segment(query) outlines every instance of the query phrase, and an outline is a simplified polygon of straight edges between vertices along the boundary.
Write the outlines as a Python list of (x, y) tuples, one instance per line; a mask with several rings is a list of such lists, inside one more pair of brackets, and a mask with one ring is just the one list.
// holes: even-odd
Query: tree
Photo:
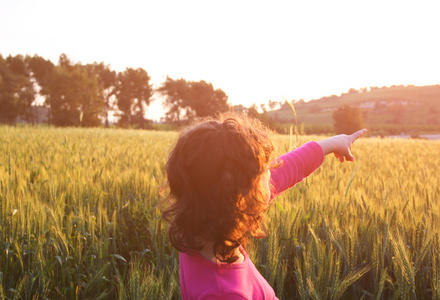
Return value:
[(18, 116), (22, 116), (28, 119), (31, 117), (31, 106), (35, 98), (35, 93), (28, 69), (26, 65), (25, 60), (21, 55), (9, 56), (5, 59), (0, 54), (0, 121), (5, 123), (14, 124)]
[(405, 107), (404, 106), (401, 102), (397, 101), (392, 103), (394, 104), (388, 107), (388, 114), (394, 117), (392, 121), (395, 124), (400, 124), (402, 120), (402, 116), (405, 111)]
[(188, 105), (185, 99), (187, 98), (186, 96), (187, 88), (188, 84), (186, 80), (182, 79), (174, 80), (168, 77), (167, 76), (166, 80), (158, 90), (158, 92), (165, 96), (164, 107), (169, 109), (165, 114), (166, 114), (167, 119), (174, 121), (180, 122), (180, 118), (182, 114), (182, 112)]
[(41, 57), (37, 55), (32, 56), (34, 57), (27, 56), (26, 59), (27, 64), (29, 67), (31, 74), (31, 75), (35, 80), (38, 85), (39, 85), (43, 90), (46, 86), (48, 75), (54, 70), (55, 66), (52, 62)]
[(92, 65), (87, 65), (91, 70), (97, 77), (99, 85), (99, 96), (102, 97), (105, 103), (105, 110), (104, 114), (105, 122), (105, 126), (109, 128), (109, 112), (113, 107), (111, 102), (111, 98), (116, 95), (117, 81), (116, 71), (111, 70), (109, 65), (105, 65), (102, 61), (101, 63), (95, 63)]
[(197, 117), (203, 117), (212, 115), (219, 112), (223, 112), (229, 110), (230, 107), (227, 103), (228, 98), (224, 91), (220, 89), (214, 89), (212, 84), (206, 82), (202, 80), (197, 82), (190, 82), (189, 90), (188, 94), (189, 98), (188, 101), (191, 108), (195, 113)]
[(197, 82), (193, 81), (187, 81), (183, 79), (174, 80), (168, 77), (158, 90), (161, 94), (165, 96), (165, 101), (164, 106), (169, 109), (166, 113), (168, 119), (179, 122), (182, 117), (187, 120), (193, 119), (195, 117), (201, 117), (213, 115), (217, 113), (226, 111), (230, 109), (230, 107), (227, 102), (228, 98), (226, 94), (220, 89), (214, 89), (213, 85), (202, 80)]
[[(45, 95), (47, 95), (47, 81), (48, 75), (54, 70), (55, 66), (50, 60), (46, 60), (38, 55), (31, 56), (26, 56), (25, 60), (28, 67), (31, 78), (33, 84), (36, 88), (36, 93), (37, 97), (45, 98)], [(31, 117), (33, 122), (39, 117), (35, 114), (37, 111), (33, 109)], [(47, 102), (41, 103), (43, 104), (50, 109), (50, 108)]]
[(41, 78), (43, 83), (43, 88), (41, 93), (46, 96), (45, 103), (51, 108), (51, 121), (54, 125), (63, 126), (98, 126), (101, 122), (100, 117), (102, 113), (104, 104), (102, 97), (99, 97), (99, 85), (97, 77), (86, 67), (80, 64), (73, 64), (64, 53), (60, 57), (59, 64)]
[(269, 100), (268, 105), (270, 110), (274, 110), (279, 109), (282, 105), (282, 103), (277, 101)]
[(147, 106), (150, 104), (153, 91), (153, 89), (149, 82), (150, 78), (148, 74), (144, 69), (140, 68), (136, 69), (128, 68), (123, 72), (119, 73), (117, 77), (118, 81), (117, 89), (116, 93), (117, 97), (117, 105), (120, 111), (120, 115), (119, 124), (127, 127), (130, 125), (136, 125), (142, 128), (146, 128), (147, 124), (144, 115)]
[(350, 88), (347, 93), (348, 94), (354, 94), (359, 93), (359, 91), (353, 88)]
[(274, 130), (281, 133), (281, 129), (278, 122), (277, 123), (275, 119), (270, 118), (264, 105), (261, 105), (262, 113), (260, 113), (259, 114), (257, 105), (254, 102), (247, 110), (247, 114), (250, 116), (259, 120), (264, 124), (273, 130)]
[(365, 122), (363, 117), (359, 108), (346, 104), (341, 106), (335, 111), (333, 113), (332, 118), (333, 116), (335, 130), (337, 134), (350, 134), (365, 127)]

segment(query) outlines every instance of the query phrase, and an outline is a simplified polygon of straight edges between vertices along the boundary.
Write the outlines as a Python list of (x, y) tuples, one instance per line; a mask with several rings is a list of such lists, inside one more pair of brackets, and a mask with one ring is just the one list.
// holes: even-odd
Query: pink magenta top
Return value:
[[(275, 295), (274, 290), (257, 270), (245, 251), (240, 246), (240, 250), (244, 257), (244, 261), (236, 263), (214, 263), (204, 258), (197, 252), (193, 255), (181, 252), (179, 253), (180, 265), (180, 281), (182, 300), (223, 299), (233, 300), (238, 299), (278, 299)], [(276, 159), (280, 164), (280, 166), (271, 170), (271, 200), (309, 175), (321, 165), (324, 159), (324, 154), (322, 148), (315, 142), (310, 142)]]

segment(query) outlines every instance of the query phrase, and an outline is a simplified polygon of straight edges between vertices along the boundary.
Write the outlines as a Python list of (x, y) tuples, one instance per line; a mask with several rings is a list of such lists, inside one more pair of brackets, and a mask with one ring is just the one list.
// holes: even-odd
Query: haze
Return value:
[[(440, 26), (437, 1), (367, 1), (361, 3), (357, 1), (122, 1), (36, 1), (26, 0), (18, 1), (0, 0), (0, 52), (3, 56), (21, 54), (39, 55), (56, 63), (61, 53), (65, 53), (74, 62), (90, 63), (103, 61), (118, 72), (128, 67), (142, 67), (151, 75), (153, 84), (158, 85), (168, 76), (190, 80), (204, 80), (225, 91), (231, 104), (251, 105), (286, 99), (308, 100), (345, 92), (350, 88), (407, 84), (427, 85), (440, 83), (440, 44), (437, 39)], [(150, 107), (150, 117), (157, 118), (152, 112), (159, 111), (160, 102)]]

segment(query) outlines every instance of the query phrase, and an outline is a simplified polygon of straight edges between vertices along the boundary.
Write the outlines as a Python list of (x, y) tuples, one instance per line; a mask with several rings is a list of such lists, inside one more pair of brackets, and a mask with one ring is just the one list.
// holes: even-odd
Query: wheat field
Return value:
[[(166, 224), (161, 220), (161, 198), (159, 192), (164, 182), (164, 167), (168, 153), (177, 137), (177, 133), (133, 130), (32, 127), (4, 127), (0, 128), (0, 299), (180, 299), (178, 264), (178, 255), (167, 242)], [(440, 141), (361, 138), (353, 147), (356, 162), (342, 164), (329, 156), (318, 170), (303, 182), (278, 197), (267, 213), (268, 237), (250, 242), (248, 252), (255, 265), (272, 286), (280, 299), (440, 299), (440, 178), (438, 174)], [(310, 140), (323, 138), (306, 136), (274, 136), (279, 155)]]

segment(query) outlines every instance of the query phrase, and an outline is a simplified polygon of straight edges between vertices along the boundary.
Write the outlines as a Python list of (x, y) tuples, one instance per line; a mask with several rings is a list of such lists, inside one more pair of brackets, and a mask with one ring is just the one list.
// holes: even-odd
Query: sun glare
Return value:
[(104, 62), (117, 71), (123, 71), (126, 67), (143, 68), (150, 74), (153, 84), (160, 85), (167, 76), (192, 80), (204, 80), (225, 91), (231, 103), (246, 105), (266, 103), (270, 100), (283, 102), (283, 98), (310, 100), (345, 92), (351, 88), (407, 84), (426, 85), (439, 83), (438, 71), (440, 67), (440, 45), (435, 38), (440, 25), (435, 1), (422, 1), (417, 3), (372, 1), (364, 4), (347, 1), (290, 2), (262, 3), (250, 1), (224, 1), (220, 3), (201, 1), (159, 1), (153, 2), (129, 1), (123, 4), (113, 1), (80, 1), (68, 4), (56, 1), (2, 2), (0, 12), (0, 47), (3, 56), (21, 54), (36, 54), (56, 62), (61, 53), (65, 53), (74, 61), (85, 63)]

